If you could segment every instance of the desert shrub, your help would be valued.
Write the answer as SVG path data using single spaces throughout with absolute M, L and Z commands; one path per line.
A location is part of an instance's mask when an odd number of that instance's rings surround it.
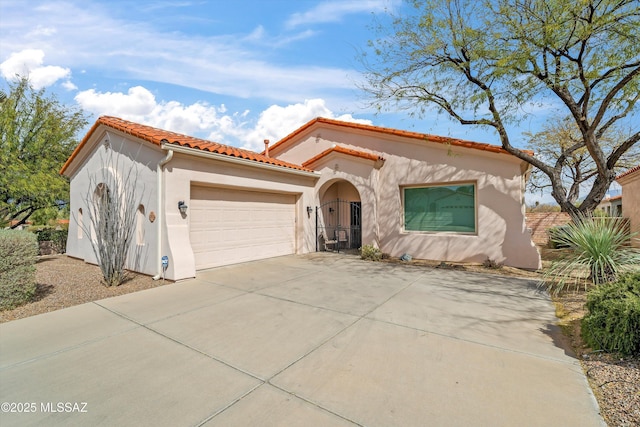
M 62 229 L 58 230 L 50 227 L 48 228 L 42 228 L 34 231 L 37 237 L 37 242 L 48 241 L 52 241 L 52 248 L 58 253 L 62 253 L 66 252 L 66 245 L 67 241 L 68 229 Z
M 364 260 L 378 261 L 382 259 L 382 253 L 379 249 L 372 245 L 363 245 L 360 249 L 361 254 L 361 258 Z
M 88 209 L 89 224 L 85 223 L 80 226 L 85 234 L 96 237 L 89 240 L 103 276 L 103 284 L 107 286 L 117 286 L 123 283 L 128 277 L 126 266 L 128 256 L 135 234 L 136 219 L 138 208 L 142 203 L 141 194 L 144 194 L 144 188 L 140 189 L 136 184 L 139 174 L 138 168 L 127 166 L 125 157 L 120 155 L 116 150 L 110 149 L 101 159 L 101 167 L 100 172 L 94 173 L 89 172 L 88 187 L 84 202 Z
M 547 230 L 547 234 L 549 238 L 548 243 L 549 248 L 553 249 L 557 249 L 569 247 L 569 245 L 564 242 L 558 240 L 558 238 L 564 233 L 563 228 L 566 226 L 558 226 L 556 227 L 552 227 Z
M 589 312 L 582 321 L 582 335 L 586 343 L 595 349 L 599 349 L 611 352 L 618 352 L 625 355 L 640 354 L 640 273 L 623 275 L 617 282 L 595 288 L 587 294 L 587 307 Z
M 553 293 L 557 293 L 569 287 L 578 288 L 581 284 L 586 290 L 590 283 L 597 285 L 615 281 L 619 275 L 628 272 L 637 271 L 640 263 L 640 251 L 627 246 L 633 236 L 623 218 L 611 218 L 585 217 L 558 228 L 553 233 L 553 240 L 559 245 L 566 246 L 570 249 L 568 256 L 554 262 L 545 273 L 541 283 L 546 284 Z
M 503 267 L 503 263 L 500 263 L 488 257 L 487 257 L 483 263 L 483 267 L 490 269 L 500 269 Z
M 35 235 L 26 231 L 16 230 L 0 230 L 0 310 L 13 308 L 31 300 L 36 293 L 35 265 L 38 249 Z

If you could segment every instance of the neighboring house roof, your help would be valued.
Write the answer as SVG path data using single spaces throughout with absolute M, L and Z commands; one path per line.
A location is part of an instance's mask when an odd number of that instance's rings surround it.
M 318 117 L 304 125 L 292 133 L 288 135 L 269 148 L 270 152 L 277 149 L 308 129 L 317 124 L 326 124 L 345 128 L 368 131 L 414 139 L 469 148 L 503 154 L 511 154 L 501 147 L 494 145 L 469 141 L 453 138 L 420 133 L 357 123 L 341 121 L 333 119 Z M 533 156 L 533 151 L 522 150 Z
M 9 226 L 15 226 L 15 225 L 20 223 L 22 221 L 20 220 L 10 220 L 9 222 Z M 23 224 L 28 226 L 33 224 L 32 221 L 28 220 L 27 221 Z
M 633 167 L 630 169 L 617 176 L 615 179 L 618 180 L 625 177 L 640 171 L 640 165 L 636 165 L 638 166 Z
M 601 203 L 601 204 L 604 203 L 612 202 L 623 199 L 622 198 L 622 195 L 616 195 L 602 200 Z
M 262 154 L 185 135 L 148 126 L 109 116 L 101 116 L 95 123 L 77 147 L 63 166 L 60 172 L 62 175 L 101 124 L 103 125 L 125 133 L 159 146 L 164 143 L 174 144 L 181 146 L 243 159 L 291 169 L 311 172 L 313 171 L 302 166 L 290 163 L 274 158 L 268 157 Z
M 336 145 L 322 152 L 308 160 L 303 163 L 302 166 L 306 167 L 312 164 L 322 158 L 334 152 L 348 155 L 369 160 L 376 162 L 377 161 L 385 161 L 381 156 L 367 152 L 351 149 Z

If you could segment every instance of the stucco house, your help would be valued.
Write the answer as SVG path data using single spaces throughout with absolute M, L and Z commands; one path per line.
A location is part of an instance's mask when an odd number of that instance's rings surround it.
M 497 146 L 318 117 L 260 153 L 248 151 L 107 116 L 98 119 L 60 171 L 71 179 L 71 220 L 66 254 L 95 263 L 90 238 L 86 232 L 91 195 L 99 191 L 95 175 L 104 170 L 103 153 L 118 153 L 121 165 L 107 172 L 117 177 L 137 166 L 136 191 L 143 195 L 136 217 L 136 236 L 128 267 L 156 277 L 162 272 L 161 257 L 168 257 L 167 278 L 176 280 L 197 276 L 197 270 L 287 254 L 299 254 L 322 250 L 345 250 L 372 243 L 393 257 L 408 253 L 415 258 L 457 262 L 482 262 L 489 259 L 512 266 L 530 269 L 540 268 L 540 257 L 525 226 L 524 195 L 528 165 Z
M 623 208 L 622 207 L 623 204 L 622 199 L 622 194 L 614 196 L 605 198 L 600 202 L 596 208 L 596 210 L 602 211 L 606 216 L 611 217 L 621 217 Z
M 629 219 L 630 227 L 632 233 L 636 233 L 635 238 L 632 239 L 632 245 L 636 247 L 640 247 L 640 164 L 630 169 L 616 177 L 616 181 L 622 186 L 622 196 L 624 199 L 622 206 L 622 216 Z

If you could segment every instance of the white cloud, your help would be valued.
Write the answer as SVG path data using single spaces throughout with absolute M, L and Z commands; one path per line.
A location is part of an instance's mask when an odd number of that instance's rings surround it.
M 79 92 L 74 98 L 82 108 L 97 115 L 109 115 L 144 124 L 189 135 L 197 136 L 218 127 L 220 119 L 219 114 L 227 110 L 223 105 L 216 107 L 200 101 L 190 105 L 184 105 L 178 101 L 158 102 L 153 94 L 147 89 L 141 86 L 136 86 L 128 89 L 127 93 L 117 92 L 100 93 L 93 89 Z
M 73 91 L 78 89 L 78 87 L 69 80 L 66 81 L 62 83 L 62 85 L 65 89 L 69 91 Z
M 323 99 L 313 99 L 285 106 L 273 105 L 260 113 L 257 121 L 251 120 L 250 111 L 229 113 L 225 105 L 214 106 L 204 102 L 196 102 L 188 106 L 176 101 L 157 101 L 154 95 L 145 87 L 137 86 L 129 89 L 127 93 L 117 92 L 100 93 L 92 89 L 80 92 L 74 97 L 82 108 L 97 115 L 111 115 L 136 122 L 180 133 L 208 139 L 217 142 L 262 152 L 264 139 L 268 139 L 273 143 L 290 133 L 307 122 L 317 117 L 335 118 L 341 120 L 370 124 L 370 121 L 357 119 L 348 114 L 337 115 L 329 109 Z
M 44 66 L 44 51 L 37 49 L 25 49 L 19 52 L 10 54 L 9 58 L 0 64 L 0 71 L 5 79 L 12 80 L 18 77 L 28 77 L 31 84 L 35 89 L 38 89 L 49 86 L 61 79 L 70 77 L 71 73 L 70 69 L 57 66 Z
M 26 8 L 22 2 L 8 2 L 2 6 L 3 22 L 0 32 L 5 52 L 14 52 L 37 46 L 47 54 L 47 60 L 70 67 L 88 70 L 88 75 L 98 69 L 98 74 L 117 76 L 122 79 L 133 79 L 167 83 L 234 97 L 269 99 L 279 102 L 296 102 L 304 98 L 329 96 L 353 87 L 351 74 L 355 74 L 354 70 L 333 66 L 316 66 L 304 61 L 293 64 L 282 61 L 276 63 L 271 60 L 277 47 L 310 37 L 315 33 L 308 30 L 270 37 L 259 25 L 254 31 L 244 35 L 235 33 L 219 34 L 173 30 L 165 26 L 154 27 L 154 21 L 134 13 L 120 18 L 106 3 L 71 0 L 61 3 L 32 0 Z M 46 72 L 69 71 L 58 67 Z M 43 27 L 42 22 L 52 23 Z
M 136 86 L 129 89 L 127 94 L 119 92 L 111 93 L 113 92 L 100 93 L 92 89 L 79 92 L 74 99 L 85 109 L 98 114 L 107 114 L 134 120 L 139 120 L 152 112 L 157 105 L 153 94 L 145 88 L 140 86 Z
M 54 35 L 57 31 L 55 27 L 47 27 L 40 25 L 38 25 L 34 30 L 28 33 L 28 36 L 49 36 Z
M 386 0 L 332 0 L 323 2 L 305 12 L 292 14 L 286 23 L 287 27 L 291 28 L 306 24 L 310 24 L 334 22 L 340 22 L 346 15 L 360 13 L 381 12 L 390 7 L 394 2 Z
M 370 120 L 362 120 L 353 118 L 350 114 L 345 114 L 337 116 L 327 107 L 324 99 L 311 99 L 300 103 L 288 105 L 284 107 L 277 105 L 273 105 L 269 107 L 260 114 L 258 121 L 254 127 L 246 134 L 244 148 L 259 151 L 263 150 L 263 140 L 268 139 L 274 143 L 309 121 L 317 117 L 334 118 L 339 120 L 371 124 Z

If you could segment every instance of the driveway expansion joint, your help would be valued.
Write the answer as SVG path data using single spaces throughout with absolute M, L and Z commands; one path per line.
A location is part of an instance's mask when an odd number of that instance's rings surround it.
M 247 425 L 247 415 L 255 421 L 269 415 L 276 422 L 295 414 L 295 419 L 324 419 L 348 425 L 424 425 L 425 420 L 436 425 L 481 423 L 489 425 L 550 424 L 561 418 L 565 425 L 603 426 L 593 395 L 577 360 L 565 358 L 543 333 L 552 309 L 529 298 L 517 300 L 528 311 L 545 314 L 525 319 L 524 325 L 497 323 L 495 332 L 487 335 L 481 325 L 463 334 L 470 315 L 478 324 L 511 316 L 514 309 L 512 294 L 520 296 L 520 286 L 466 276 L 439 275 L 438 271 L 398 269 L 375 263 L 332 257 L 330 263 L 321 260 L 300 274 L 291 261 L 268 263 L 211 273 L 203 283 L 233 289 L 240 292 L 186 286 L 182 292 L 178 283 L 170 295 L 151 289 L 142 297 L 92 303 L 111 314 L 99 315 L 112 323 L 102 337 L 80 316 L 71 318 L 75 325 L 85 325 L 84 334 L 74 338 L 81 343 L 64 340 L 64 325 L 75 312 L 45 319 L 50 346 L 42 347 L 20 328 L 12 329 L 11 336 L 0 337 L 16 346 L 10 360 L 22 360 L 0 368 L 1 378 L 16 386 L 3 391 L 5 398 L 27 396 L 40 388 L 64 386 L 65 391 L 79 395 L 87 385 L 68 381 L 84 366 L 82 347 L 118 336 L 112 343 L 131 343 L 133 338 L 153 343 L 160 369 L 148 373 L 162 379 L 167 370 L 180 369 L 183 374 L 175 381 L 184 403 L 200 398 L 199 411 L 187 424 L 201 426 L 235 419 L 237 425 Z M 174 395 L 169 396 L 170 406 L 151 399 L 141 411 L 126 408 L 133 396 L 127 387 L 118 396 L 110 395 L 111 405 L 124 411 L 107 415 L 142 417 L 138 421 L 173 410 L 174 419 L 187 421 Z M 94 396 L 100 396 L 100 380 L 120 385 L 132 380 L 125 368 L 122 378 L 113 380 L 106 371 L 83 372 L 95 382 Z M 19 367 L 50 356 L 58 368 L 56 379 L 28 372 L 34 368 L 48 369 L 50 361 Z M 441 365 L 426 364 L 424 357 L 436 345 L 438 357 L 448 359 Z M 453 386 L 451 381 L 468 372 L 469 387 Z M 98 345 L 102 357 L 108 357 L 111 340 Z M 338 274 L 346 283 L 333 283 L 322 276 Z M 453 289 L 444 297 L 439 294 L 442 284 Z M 486 296 L 494 285 L 506 292 Z M 104 414 L 87 415 L 87 426 Z M 266 268 L 268 273 L 262 283 L 255 278 Z M 144 357 L 124 362 L 146 363 Z M 177 355 L 175 360 L 167 360 L 164 353 Z M 465 400 L 476 404 L 467 407 L 458 403 Z M 236 288 L 218 282 L 230 283 L 237 278 Z M 287 349 L 270 348 L 286 342 Z M 474 362 L 480 362 L 485 369 L 478 370 Z M 449 321 L 454 327 L 438 328 Z M 482 301 L 496 301 L 488 308 Z M 137 355 L 151 351 L 146 346 Z M 293 315 L 281 317 L 289 309 Z M 277 402 L 272 414 L 271 402 Z M 459 300 L 470 305 L 456 305 Z M 531 338 L 531 345 L 521 343 Z M 433 335 L 432 341 L 421 339 Z
M 266 380 L 252 373 L 242 369 L 212 355 L 183 342 L 159 331 L 146 324 L 141 323 L 108 308 L 96 303 L 98 305 L 106 310 L 111 312 L 129 321 L 150 332 L 190 350 L 222 364 L 239 372 L 249 376 L 263 383 Z

